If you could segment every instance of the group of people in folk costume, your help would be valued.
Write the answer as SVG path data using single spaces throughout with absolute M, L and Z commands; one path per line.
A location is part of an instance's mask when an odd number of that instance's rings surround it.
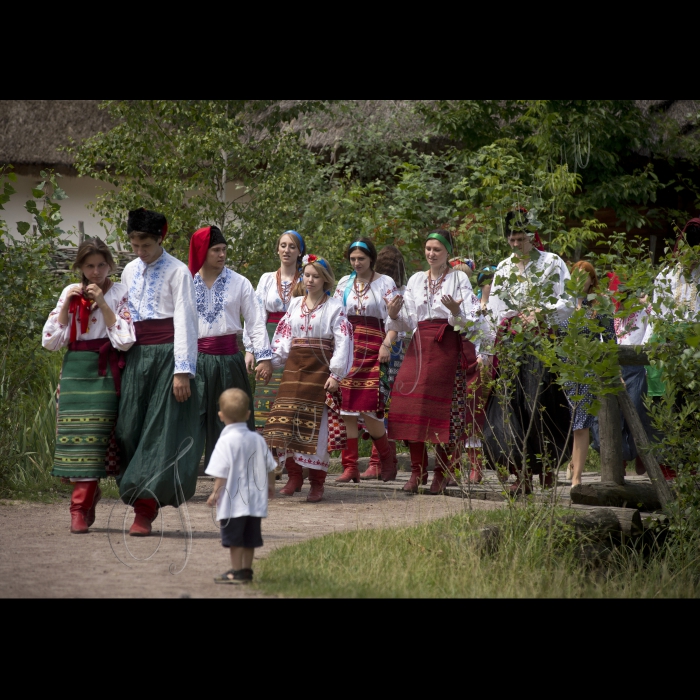
M 321 501 L 332 450 L 342 450 L 342 482 L 397 478 L 396 442 L 403 441 L 410 449 L 411 474 L 403 490 L 416 493 L 428 480 L 428 444 L 435 447 L 435 469 L 429 492 L 440 493 L 453 482 L 459 457 L 466 448 L 472 465 L 467 477 L 473 484 L 482 481 L 481 452 L 506 481 L 508 472 L 516 474 L 511 493 L 529 493 L 532 473 L 548 486 L 552 473 L 542 469 L 542 454 L 554 452 L 554 465 L 568 455 L 571 430 L 574 436 L 572 483 L 580 483 L 591 428 L 596 429 L 584 383 L 561 387 L 533 354 L 522 356 L 514 389 L 505 401 L 491 399 L 485 411 L 479 404 L 482 370 L 493 371 L 494 353 L 514 341 L 509 329 L 514 319 L 562 328 L 581 300 L 571 299 L 565 288 L 571 272 L 561 258 L 544 250 L 539 239 L 520 226 L 517 211 L 506 218 L 505 233 L 513 255 L 480 273 L 478 296 L 468 280 L 474 263 L 454 257 L 454 240 L 447 230 L 429 233 L 424 250 L 429 269 L 407 278 L 402 255 L 394 245 L 378 250 L 366 237 L 351 243 L 345 253 L 353 272 L 336 283 L 329 261 L 308 253 L 302 235 L 288 230 L 278 239 L 279 270 L 262 275 L 256 291 L 247 279 L 225 266 L 227 242 L 215 226 L 200 229 L 191 237 L 188 267 L 162 249 L 168 226 L 163 214 L 142 209 L 129 212 L 127 233 L 137 258 L 125 267 L 120 284 L 109 280 L 115 265 L 109 248 L 98 239 L 81 242 L 74 267 L 82 273 L 82 284 L 67 286 L 45 324 L 42 343 L 49 351 L 67 347 L 60 383 L 54 474 L 72 482 L 71 532 L 85 533 L 95 520 L 100 478 L 115 475 L 123 501 L 135 509 L 130 535 L 147 536 L 161 506 L 179 506 L 194 495 L 200 458 L 208 464 L 222 430 L 218 402 L 224 389 L 242 389 L 250 399 L 249 429 L 259 431 L 289 478 L 279 495 L 293 496 L 309 480 L 308 502 Z M 691 271 L 673 268 L 661 273 L 671 297 L 660 306 L 671 314 L 682 308 L 683 322 L 699 321 L 698 266 Z M 647 341 L 653 328 L 651 307 L 629 319 L 603 320 L 602 341 L 616 333 L 621 342 Z M 372 457 L 365 473 L 358 471 L 358 442 L 360 427 L 372 438 Z M 684 229 L 685 245 L 700 246 L 700 220 L 695 219 Z M 594 291 L 599 281 L 590 263 L 576 263 L 586 280 L 586 292 Z M 528 457 L 526 471 L 508 446 L 516 443 Z M 633 397 L 639 407 L 646 382 L 627 382 L 640 388 Z M 245 358 L 239 352 L 236 335 L 243 331 Z M 254 396 L 247 376 L 255 371 Z M 639 371 L 623 368 L 631 381 Z M 610 288 L 620 281 L 611 274 Z

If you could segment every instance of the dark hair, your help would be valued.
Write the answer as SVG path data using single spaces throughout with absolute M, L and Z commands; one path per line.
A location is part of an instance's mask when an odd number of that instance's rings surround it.
M 524 208 L 521 208 L 516 211 L 511 211 L 506 215 L 505 219 L 504 234 L 506 239 L 515 234 L 524 233 L 529 235 L 525 228 L 527 221 L 523 222 L 523 219 L 527 212 Z
M 684 236 L 688 245 L 692 247 L 700 245 L 700 225 L 693 223 L 686 225 Z
M 110 267 L 110 275 L 114 271 L 116 266 L 110 249 L 102 240 L 98 238 L 87 239 L 80 244 L 77 251 L 76 259 L 71 267 L 75 271 L 80 270 L 89 256 L 96 254 L 102 255 L 105 260 Z M 82 281 L 83 285 L 89 285 L 89 280 L 81 273 Z
M 368 238 L 361 238 L 355 240 L 348 248 L 345 255 L 346 260 L 350 261 L 350 255 L 353 250 L 357 250 L 370 257 L 370 268 L 374 270 L 377 259 L 377 251 L 373 242 Z M 369 250 L 365 249 L 364 247 L 352 244 L 359 242 L 364 243 Z
M 454 253 L 455 245 L 453 236 L 451 232 L 444 229 L 437 229 L 428 233 L 428 237 L 433 234 L 438 234 L 440 235 L 449 241 L 452 251 L 448 250 L 448 255 L 453 255 Z M 428 238 L 426 238 L 426 243 L 427 245 Z M 434 238 L 429 240 L 435 240 Z M 436 241 L 439 243 L 441 241 Z
M 404 258 L 399 248 L 393 245 L 387 245 L 380 250 L 377 256 L 375 271 L 379 274 L 387 275 L 393 279 L 398 289 L 406 284 L 407 275 Z

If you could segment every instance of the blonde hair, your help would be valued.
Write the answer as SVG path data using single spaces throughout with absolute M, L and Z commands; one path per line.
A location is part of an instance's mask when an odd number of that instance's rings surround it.
M 315 270 L 319 273 L 324 281 L 324 291 L 330 291 L 335 285 L 335 277 L 332 268 L 327 260 L 323 259 L 323 261 L 327 267 L 320 263 L 320 258 L 303 266 L 303 272 L 309 266 L 313 266 Z
M 247 421 L 247 415 L 250 409 L 250 398 L 243 390 L 235 388 L 224 390 L 219 399 L 219 404 L 220 410 L 227 419 L 235 423 Z

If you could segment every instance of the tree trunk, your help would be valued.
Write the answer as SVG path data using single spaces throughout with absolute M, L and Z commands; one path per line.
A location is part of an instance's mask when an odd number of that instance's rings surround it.
M 615 395 L 610 394 L 600 397 L 601 408 L 598 416 L 600 443 L 601 481 L 614 483 L 620 485 L 624 485 L 624 464 L 622 458 L 622 439 L 620 414 L 617 399 Z
M 673 498 L 671 491 L 663 475 L 656 459 L 649 451 L 649 442 L 645 431 L 631 398 L 625 388 L 617 397 L 620 408 L 635 443 L 637 450 L 650 478 L 662 507 L 668 504 Z

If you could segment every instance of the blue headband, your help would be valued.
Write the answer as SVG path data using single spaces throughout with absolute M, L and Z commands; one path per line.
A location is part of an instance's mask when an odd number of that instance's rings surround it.
M 352 243 L 349 248 L 348 250 L 350 251 L 354 248 L 355 248 L 359 247 L 365 249 L 371 256 L 371 252 L 370 249 L 367 244 L 361 241 L 357 241 L 353 243 Z
M 300 253 L 303 255 L 305 252 L 305 243 L 303 237 L 297 232 L 293 230 L 286 230 L 282 235 L 290 234 L 296 236 L 299 242 L 300 246 Z

